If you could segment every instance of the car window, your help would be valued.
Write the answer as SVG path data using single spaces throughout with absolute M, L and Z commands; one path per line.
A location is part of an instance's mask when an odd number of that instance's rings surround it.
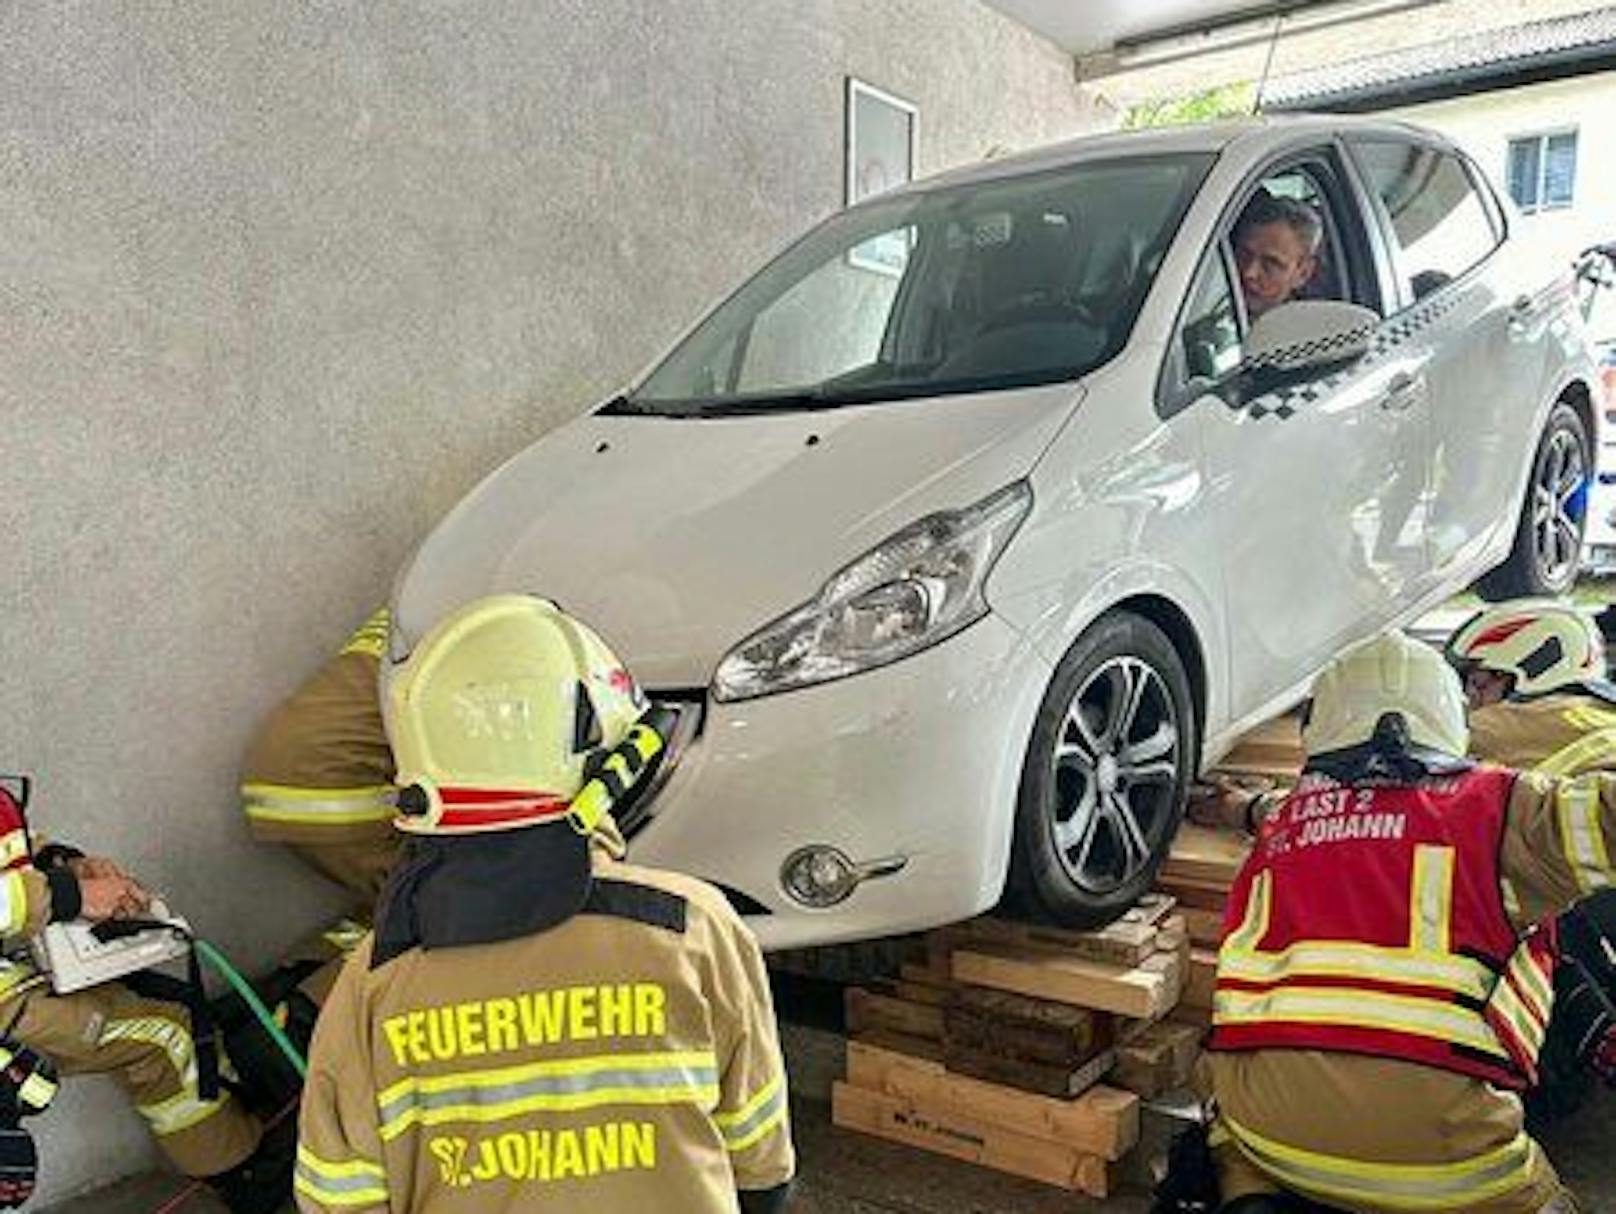
M 1238 367 L 1242 358 L 1242 338 L 1234 291 L 1223 257 L 1215 254 L 1208 256 L 1191 293 L 1179 336 L 1180 350 L 1187 379 L 1220 379 Z
M 815 408 L 1059 382 L 1075 378 L 1111 359 L 1125 343 L 1183 214 L 1210 165 L 1210 155 L 1184 153 L 1087 161 L 1055 169 L 941 186 L 872 200 L 831 218 L 767 266 L 703 322 L 622 402 L 621 409 L 682 415 Z
M 1456 155 L 1428 146 L 1392 140 L 1359 140 L 1353 145 L 1371 189 L 1381 204 L 1392 231 L 1397 272 L 1408 299 L 1417 301 L 1460 277 L 1487 256 L 1500 242 L 1486 207 L 1462 161 Z
M 912 226 L 903 225 L 874 236 L 806 276 L 757 315 L 744 348 L 738 345 L 730 358 L 740 355 L 733 368 L 735 387 L 743 393 L 765 390 L 778 383 L 824 382 L 876 361 L 887 328 L 914 233 Z M 705 386 L 706 394 L 716 395 L 720 386 L 716 381 Z

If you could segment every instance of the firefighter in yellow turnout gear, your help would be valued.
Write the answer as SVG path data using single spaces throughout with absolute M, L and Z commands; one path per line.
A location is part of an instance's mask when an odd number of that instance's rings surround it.
M 33 850 L 24 813 L 26 794 L 0 788 L 0 1026 L 0 1192 L 25 1198 L 32 1185 L 32 1148 L 22 1160 L 13 1150 L 25 1136 L 12 1119 L 49 1103 L 55 1084 L 38 1071 L 19 1088 L 18 1059 L 42 1059 L 60 1076 L 107 1074 L 124 1090 L 172 1164 L 185 1174 L 205 1180 L 239 1214 L 266 1214 L 282 1207 L 290 1188 L 294 1123 L 290 1116 L 270 1130 L 228 1090 L 204 1091 L 202 1056 L 186 1005 L 178 1000 L 145 997 L 116 980 L 58 996 L 30 957 L 27 941 L 50 923 L 78 919 L 94 922 L 142 917 L 150 906 L 151 896 L 115 863 L 57 843 Z M 17 1184 L 23 1171 L 28 1174 L 21 1193 Z
M 1616 770 L 1616 688 L 1608 681 L 1603 638 L 1592 618 L 1570 605 L 1554 600 L 1519 600 L 1494 606 L 1476 614 L 1457 629 L 1447 644 L 1447 656 L 1463 678 L 1470 707 L 1471 752 L 1476 758 L 1520 770 L 1538 770 L 1550 775 L 1572 775 L 1595 770 Z
M 249 745 L 243 764 L 241 800 L 251 831 L 258 841 L 286 844 L 305 861 L 355 894 L 367 914 L 397 858 L 400 840 L 392 830 L 394 766 L 378 703 L 378 667 L 386 645 L 390 617 L 384 608 L 364 623 L 339 652 L 270 715 Z
M 755 1212 L 780 1209 L 794 1168 L 782 1058 L 761 954 L 753 937 L 717 890 L 693 879 L 626 864 L 609 808 L 650 771 L 663 742 L 634 682 L 596 635 L 540 599 L 502 595 L 472 604 L 443 621 L 423 639 L 392 685 L 388 719 L 399 762 L 399 827 L 411 839 L 382 899 L 375 934 L 351 957 L 319 1018 L 304 1098 L 295 1193 L 304 1214 L 483 1214 L 496 1211 Z
M 1515 939 L 1616 878 L 1616 777 L 1599 774 L 1561 780 L 1467 764 L 1464 707 L 1458 679 L 1433 650 L 1395 634 L 1354 651 L 1321 676 L 1303 735 L 1309 762 L 1302 781 L 1280 805 L 1264 805 L 1257 846 L 1231 899 L 1219 964 L 1210 1071 L 1218 1112 L 1212 1139 L 1226 1210 L 1257 1212 L 1286 1191 L 1348 1211 L 1455 1210 L 1501 1214 L 1575 1211 L 1576 1205 L 1525 1128 L 1518 1090 L 1529 1080 L 1553 999 L 1536 937 L 1512 949 Z M 1519 901 L 1506 910 L 1501 886 L 1508 881 Z

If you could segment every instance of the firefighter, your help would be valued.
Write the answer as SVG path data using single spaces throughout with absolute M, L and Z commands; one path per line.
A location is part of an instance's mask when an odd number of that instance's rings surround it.
M 1550 775 L 1573 775 L 1595 770 L 1616 770 L 1616 687 L 1608 681 L 1603 638 L 1591 616 L 1557 600 L 1541 599 L 1500 603 L 1472 615 L 1451 634 L 1443 651 L 1463 681 L 1468 707 L 1471 757 L 1517 770 L 1538 770 Z M 1255 832 L 1256 820 L 1286 794 L 1263 783 L 1215 776 L 1190 803 L 1190 817 L 1208 824 Z
M 1522 770 L 1539 770 L 1551 775 L 1570 775 L 1592 770 L 1616 769 L 1616 690 L 1607 679 L 1604 639 L 1592 618 L 1572 606 L 1553 600 L 1521 600 L 1495 605 L 1472 616 L 1452 634 L 1445 652 L 1463 680 L 1470 708 L 1471 754 L 1482 760 Z
M 422 640 L 391 686 L 388 719 L 399 764 L 398 827 L 411 839 L 381 901 L 375 933 L 349 959 L 319 1018 L 303 1102 L 295 1193 L 305 1214 L 469 1214 L 486 1210 L 633 1212 L 773 1211 L 782 1207 L 794 1166 L 783 1067 L 766 976 L 756 941 L 719 892 L 694 879 L 626 864 L 609 808 L 649 773 L 661 749 L 660 718 L 598 636 L 541 599 L 509 594 L 480 600 L 447 617 Z
M 28 954 L 27 939 L 51 923 L 80 918 L 93 922 L 140 917 L 150 906 L 151 896 L 115 863 L 56 843 L 33 853 L 24 811 L 25 796 L 0 787 L 0 854 L 7 858 L 0 876 L 0 1101 L 0 1206 L 20 1205 L 32 1191 L 37 1163 L 32 1143 L 18 1119 L 43 1110 L 55 1092 L 57 1075 L 107 1074 L 123 1088 L 177 1170 L 210 1183 L 236 1214 L 267 1214 L 280 1208 L 290 1193 L 296 1121 L 289 1113 L 269 1129 L 226 1089 L 208 1095 L 203 1077 L 210 1062 L 193 1037 L 191 1016 L 182 1002 L 144 997 L 117 981 L 63 995 L 53 994 Z
M 348 954 L 371 922 L 376 898 L 398 857 L 400 841 L 392 827 L 394 766 L 378 703 L 378 668 L 388 640 L 389 612 L 382 608 L 365 621 L 332 658 L 271 713 L 249 744 L 243 763 L 240 800 L 254 839 L 286 845 L 306 863 L 347 890 L 353 899 L 342 919 L 292 944 L 281 967 L 259 984 L 276 1004 L 276 1016 L 290 1021 L 299 1044 Z M 262 1061 L 273 1066 L 272 1049 Z
M 243 765 L 240 799 L 255 839 L 288 845 L 303 860 L 354 894 L 366 912 L 370 909 L 397 857 L 399 842 L 390 825 L 393 812 L 393 761 L 384 730 L 377 695 L 379 665 L 387 643 L 390 616 L 385 608 L 378 611 L 353 634 L 334 657 L 273 711 L 250 743 Z
M 1557 916 L 1585 895 L 1616 880 L 1616 778 L 1602 774 L 1562 780 L 1467 761 L 1465 703 L 1458 677 L 1434 649 L 1392 633 L 1349 653 L 1320 676 L 1302 735 L 1308 757 L 1301 781 L 1261 823 L 1255 848 L 1232 890 L 1218 960 L 1209 1064 L 1218 1113 L 1211 1137 L 1227 1211 L 1279 1210 L 1281 1191 L 1347 1210 L 1461 1209 L 1486 1214 L 1575 1211 L 1575 1204 L 1524 1127 L 1520 1093 L 1533 1079 L 1551 1005 Z M 1519 907 L 1505 911 L 1503 881 L 1513 884 Z

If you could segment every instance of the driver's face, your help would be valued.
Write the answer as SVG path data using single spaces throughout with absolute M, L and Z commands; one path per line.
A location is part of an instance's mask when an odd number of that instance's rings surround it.
M 1287 222 L 1275 222 L 1245 228 L 1238 234 L 1235 245 L 1236 262 L 1249 315 L 1254 320 L 1265 312 L 1290 300 L 1313 276 L 1317 260 L 1308 250 L 1303 239 Z

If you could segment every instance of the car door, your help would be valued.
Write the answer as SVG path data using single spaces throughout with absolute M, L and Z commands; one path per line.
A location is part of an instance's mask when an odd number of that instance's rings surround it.
M 1423 394 L 1405 389 L 1415 376 L 1403 356 L 1384 352 L 1291 381 L 1277 391 L 1248 390 L 1240 365 L 1249 323 L 1231 240 L 1244 208 L 1261 193 L 1299 198 L 1319 208 L 1324 222 L 1323 256 L 1313 284 L 1321 294 L 1379 309 L 1383 283 L 1359 196 L 1345 171 L 1339 149 L 1328 145 L 1289 158 L 1264 172 L 1232 203 L 1223 228 L 1205 254 L 1175 335 L 1163 378 L 1175 387 L 1167 401 L 1200 413 L 1208 509 L 1216 511 L 1221 535 L 1233 716 L 1239 720 L 1295 688 L 1344 646 L 1375 631 L 1411 600 L 1430 573 L 1421 507 L 1428 473 L 1429 440 Z
M 1513 527 L 1518 512 L 1517 479 L 1534 445 L 1546 325 L 1532 323 L 1532 301 L 1513 280 L 1519 276 L 1500 254 L 1502 237 L 1497 210 L 1462 155 L 1438 145 L 1390 135 L 1355 136 L 1348 142 L 1393 262 L 1395 303 L 1387 325 L 1389 338 L 1402 345 L 1414 387 L 1426 396 L 1432 436 L 1432 477 L 1427 526 L 1435 579 L 1466 581 L 1483 571 L 1475 566 L 1499 526 Z

